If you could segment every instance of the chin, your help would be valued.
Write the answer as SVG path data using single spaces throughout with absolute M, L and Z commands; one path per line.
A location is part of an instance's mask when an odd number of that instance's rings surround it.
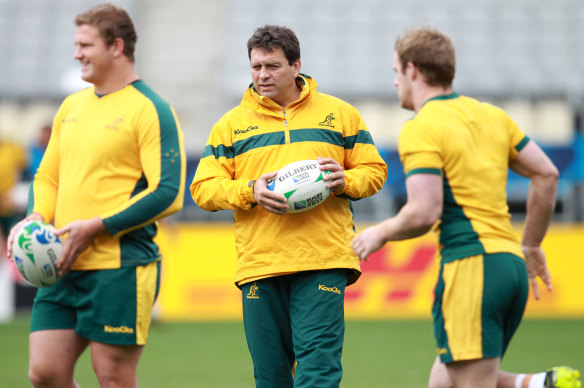
M 404 109 L 409 110 L 413 110 L 413 107 L 406 101 L 402 101 L 401 103 L 401 107 Z

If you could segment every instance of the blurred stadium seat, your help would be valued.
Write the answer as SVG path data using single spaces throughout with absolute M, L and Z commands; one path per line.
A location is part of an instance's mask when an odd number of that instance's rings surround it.
M 138 28 L 137 66 L 141 76 L 175 107 L 185 134 L 185 144 L 190 155 L 200 154 L 212 124 L 237 103 L 250 80 L 246 43 L 255 28 L 264 24 L 283 24 L 295 29 L 302 47 L 303 72 L 316 78 L 321 91 L 345 99 L 361 110 L 379 148 L 394 148 L 402 115 L 395 106 L 397 98 L 393 87 L 392 54 L 395 37 L 411 27 L 432 24 L 450 35 L 457 49 L 457 73 L 454 85 L 458 92 L 489 100 L 503 107 L 509 103 L 510 113 L 527 133 L 544 146 L 570 147 L 574 133 L 573 116 L 584 111 L 584 4 L 581 0 L 520 0 L 516 1 L 492 0 L 433 2 L 418 0 L 391 2 L 384 0 L 297 0 L 292 4 L 271 0 L 217 0 L 212 2 L 192 0 L 115 0 L 118 4 L 129 10 Z M 63 79 L 79 68 L 73 58 L 74 15 L 95 4 L 96 0 L 0 0 L 0 113 L 5 105 L 17 107 L 18 115 L 0 119 L 0 133 L 8 132 L 24 141 L 39 127 L 23 115 L 29 104 L 58 104 L 69 91 Z M 392 174 L 399 170 L 390 164 L 389 191 L 394 192 Z M 368 201 L 358 205 L 369 213 Z M 568 179 L 566 185 L 576 184 Z

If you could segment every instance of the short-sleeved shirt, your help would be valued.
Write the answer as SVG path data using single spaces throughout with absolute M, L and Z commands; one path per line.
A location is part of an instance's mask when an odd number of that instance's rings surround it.
M 406 176 L 419 173 L 440 174 L 443 178 L 444 203 L 442 215 L 435 228 L 438 233 L 440 248 L 439 254 L 443 263 L 474 255 L 487 253 L 506 252 L 524 257 L 511 223 L 506 194 L 506 186 L 509 163 L 530 140 L 504 111 L 494 106 L 456 93 L 429 99 L 413 118 L 405 123 L 400 134 L 399 151 Z

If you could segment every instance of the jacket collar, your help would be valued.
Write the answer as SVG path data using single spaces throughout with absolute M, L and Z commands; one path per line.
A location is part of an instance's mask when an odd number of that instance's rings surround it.
M 290 104 L 286 107 L 282 107 L 268 97 L 265 97 L 258 94 L 253 85 L 253 83 L 247 88 L 242 99 L 241 106 L 266 114 L 273 115 L 282 116 L 282 110 L 285 109 L 288 111 L 293 110 L 302 105 L 307 101 L 315 94 L 317 87 L 316 81 L 309 76 L 301 73 L 296 79 L 297 84 L 301 87 L 301 91 L 299 99 Z

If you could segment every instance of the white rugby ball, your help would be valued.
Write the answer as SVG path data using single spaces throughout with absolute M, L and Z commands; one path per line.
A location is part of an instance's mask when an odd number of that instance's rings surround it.
M 326 200 L 332 190 L 326 187 L 327 182 L 322 179 L 332 171 L 321 171 L 320 166 L 317 160 L 301 160 L 289 164 L 279 170 L 277 176 L 269 182 L 268 189 L 281 194 L 287 198 L 289 207 L 287 213 L 300 213 L 314 208 Z
M 60 256 L 63 244 L 60 238 L 54 234 L 55 228 L 51 225 L 42 221 L 31 220 L 24 224 L 17 232 L 13 241 L 12 250 L 12 256 L 16 267 L 19 273 L 31 284 L 38 287 L 46 287 L 54 284 L 61 278 L 58 274 L 56 264 Z

